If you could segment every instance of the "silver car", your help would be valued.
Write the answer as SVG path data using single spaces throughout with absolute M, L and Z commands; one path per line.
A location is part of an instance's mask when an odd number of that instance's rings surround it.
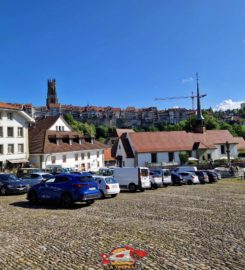
M 49 179 L 54 178 L 54 175 L 44 172 L 36 172 L 34 173 L 33 173 L 23 176 L 21 179 L 28 183 L 31 186 L 33 186 Z

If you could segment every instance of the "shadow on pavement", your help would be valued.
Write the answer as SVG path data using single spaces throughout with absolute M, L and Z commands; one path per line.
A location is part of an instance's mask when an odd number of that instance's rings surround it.
M 10 203 L 11 206 L 19 207 L 29 209 L 41 209 L 58 210 L 63 210 L 65 209 L 70 210 L 74 210 L 84 208 L 89 206 L 91 206 L 85 203 L 78 203 L 74 204 L 71 208 L 64 208 L 60 205 L 58 203 L 48 202 L 42 203 L 38 203 L 34 205 L 32 205 L 27 201 L 20 201 L 16 202 Z

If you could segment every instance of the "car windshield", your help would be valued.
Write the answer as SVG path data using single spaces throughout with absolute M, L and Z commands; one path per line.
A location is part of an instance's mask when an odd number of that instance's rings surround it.
M 93 175 L 88 175 L 84 176 L 80 176 L 76 177 L 76 181 L 77 180 L 81 182 L 93 182 L 96 180 L 91 176 Z
M 105 180 L 107 184 L 113 184 L 118 183 L 117 180 L 111 177 L 110 178 L 106 178 Z
M 164 176 L 170 176 L 170 171 L 164 171 Z
M 141 176 L 149 176 L 149 172 L 148 169 L 141 169 Z

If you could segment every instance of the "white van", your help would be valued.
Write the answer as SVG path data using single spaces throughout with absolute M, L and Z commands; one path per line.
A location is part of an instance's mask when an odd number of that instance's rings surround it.
M 175 173 L 189 172 L 193 172 L 197 171 L 197 167 L 193 166 L 180 166 L 182 167 L 177 167 L 172 171 Z
M 120 188 L 121 189 L 128 190 L 131 192 L 135 192 L 138 190 L 143 191 L 147 188 L 150 188 L 151 186 L 149 175 L 149 169 L 146 167 L 124 167 L 120 168 L 114 168 L 113 175 L 115 179 L 119 182 Z
M 162 181 L 162 186 L 163 184 L 166 188 L 167 186 L 172 184 L 171 174 L 169 169 L 153 169 L 149 171 L 153 172 L 155 175 L 159 175 L 161 177 Z

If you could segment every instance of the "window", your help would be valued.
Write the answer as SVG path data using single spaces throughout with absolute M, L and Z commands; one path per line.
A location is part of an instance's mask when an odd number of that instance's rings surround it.
M 56 125 L 56 131 L 60 130 L 59 129 L 58 125 L 57 127 Z
M 64 131 L 64 126 L 62 126 L 62 131 Z
M 174 152 L 169 152 L 168 154 L 169 162 L 175 161 L 174 160 Z
M 225 154 L 225 145 L 221 145 L 221 154 Z
M 3 127 L 0 127 L 0 137 L 3 137 Z
M 63 155 L 62 157 L 63 163 L 66 163 L 66 155 Z
M 90 152 L 88 152 L 87 155 L 88 159 L 90 159 Z
M 75 161 L 78 161 L 78 154 L 76 152 L 75 157 Z
M 1 143 L 0 148 L 0 154 L 3 154 L 3 145 Z
M 59 131 L 61 131 L 61 126 L 59 126 Z
M 52 164 L 55 164 L 56 162 L 56 156 L 51 156 L 51 160 Z
M 81 153 L 81 159 L 84 160 L 85 156 L 85 154 L 83 153 Z
M 97 167 L 100 167 L 100 163 L 101 162 L 97 161 Z
M 151 153 L 151 163 L 157 163 L 157 153 Z
M 211 158 L 211 156 L 210 152 L 207 156 L 208 160 L 212 159 Z
M 88 171 L 91 167 L 89 162 L 87 165 L 87 166 Z
M 2 112 L 0 112 L 0 119 L 2 119 Z
M 7 113 L 7 119 L 9 120 L 13 120 L 13 113 Z
M 69 181 L 70 179 L 67 177 L 61 176 L 59 176 L 55 178 L 55 183 L 64 183 Z
M 99 158 L 99 156 L 100 152 L 98 150 L 97 152 L 97 158 Z
M 13 137 L 14 136 L 13 127 L 8 127 L 7 130 L 7 136 L 9 137 Z
M 14 144 L 8 144 L 8 154 L 13 154 L 14 152 Z
M 18 153 L 24 153 L 24 144 L 18 144 Z
M 23 137 L 23 128 L 22 127 L 18 127 L 18 137 Z

